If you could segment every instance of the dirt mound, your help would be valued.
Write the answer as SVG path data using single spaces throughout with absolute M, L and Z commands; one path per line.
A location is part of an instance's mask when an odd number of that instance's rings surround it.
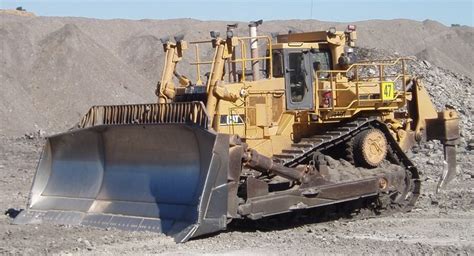
M 34 53 L 32 45 L 27 39 L 19 41 L 20 47 L 14 40 L 6 41 L 6 47 L 16 50 L 7 51 L 6 60 L 13 59 L 5 73 L 6 78 L 12 77 L 14 83 L 8 82 L 3 83 L 9 96 L 4 100 L 6 112 L 1 112 L 0 116 L 10 121 L 0 128 L 6 133 L 22 133 L 34 130 L 60 131 L 66 129 L 79 120 L 82 115 L 92 105 L 148 102 L 153 100 L 149 95 L 148 91 L 153 90 L 148 81 L 125 64 L 104 47 L 98 44 L 74 24 L 67 24 L 59 29 L 50 33 L 34 45 Z M 28 57 L 34 55 L 34 60 Z
M 163 47 L 161 41 L 156 37 L 152 35 L 142 35 L 144 36 L 132 37 L 126 40 L 120 44 L 119 54 L 125 62 L 134 67 L 136 71 L 151 81 L 158 81 L 160 78 L 161 69 L 160 68 L 159 60 L 163 59 Z
M 358 26 L 359 30 L 360 46 L 371 48 L 377 48 L 399 53 L 403 55 L 413 55 L 429 61 L 437 66 L 448 69 L 455 72 L 464 74 L 473 78 L 474 42 L 474 29 L 470 27 L 450 28 L 443 25 L 435 21 L 427 20 L 423 22 L 414 22 L 407 20 L 395 20 L 391 21 L 374 21 L 366 24 L 362 23 Z
M 77 121 L 91 105 L 112 104 L 118 101 L 125 103 L 143 102 L 147 91 L 147 81 L 130 69 L 105 48 L 97 43 L 85 34 L 75 24 L 67 24 L 60 29 L 49 34 L 46 38 L 39 42 L 40 51 L 31 71 L 33 84 L 32 93 L 36 99 L 45 99 L 50 101 L 46 102 L 50 107 L 49 111 L 45 111 L 49 120 L 63 121 L 69 123 Z M 36 102 L 36 108 L 43 108 L 45 101 Z M 50 70 L 54 70 L 54 75 L 50 75 Z M 55 126 L 49 126 L 45 129 L 50 129 Z
M 185 34 L 188 41 L 199 39 L 208 38 L 211 30 L 225 31 L 225 25 L 233 22 L 209 21 L 201 21 L 190 19 L 162 20 L 102 20 L 81 18 L 57 17 L 23 17 L 12 15 L 0 14 L 2 21 L 0 29 L 0 40 L 2 44 L 0 51 L 2 67 L 0 71 L 0 134 L 19 136 L 27 133 L 42 130 L 49 134 L 61 131 L 72 126 L 92 104 L 115 104 L 149 102 L 155 101 L 154 89 L 162 69 L 162 47 L 159 38 L 170 35 Z M 398 53 L 402 55 L 416 55 L 421 59 L 427 59 L 433 68 L 423 69 L 424 73 L 443 72 L 447 69 L 472 77 L 474 53 L 473 28 L 469 27 L 450 28 L 433 21 L 418 22 L 406 20 L 394 20 L 388 21 L 375 20 L 369 21 L 357 22 L 359 34 L 359 47 L 376 48 Z M 324 30 L 333 25 L 343 30 L 347 24 L 306 20 L 267 21 L 260 28 L 260 33 L 268 35 L 272 32 L 287 33 L 289 29 L 300 31 Z M 452 94 L 466 95 L 466 90 L 472 88 L 472 83 L 463 82 Z M 247 35 L 247 23 L 239 22 L 238 35 Z M 460 74 L 450 73 L 453 81 L 461 81 Z M 446 85 L 446 92 L 451 84 L 451 80 Z

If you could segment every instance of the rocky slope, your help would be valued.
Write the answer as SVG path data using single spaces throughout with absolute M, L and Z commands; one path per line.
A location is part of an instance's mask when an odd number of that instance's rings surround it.
M 72 126 L 91 105 L 151 102 L 155 100 L 154 89 L 162 67 L 162 50 L 159 38 L 168 35 L 185 34 L 187 40 L 207 38 L 210 30 L 225 31 L 225 25 L 231 22 L 201 21 L 189 19 L 167 20 L 101 20 L 81 18 L 55 17 L 23 17 L 0 13 L 1 68 L 0 73 L 0 134 L 12 135 L 16 136 L 40 130 L 49 134 L 62 131 Z M 396 52 L 402 55 L 415 55 L 433 64 L 428 73 L 433 73 L 437 78 L 437 66 L 454 71 L 450 77 L 466 75 L 471 78 L 474 58 L 473 27 L 450 28 L 433 21 L 418 22 L 406 20 L 373 20 L 357 22 L 359 34 L 359 47 L 383 49 L 392 53 Z M 346 24 L 304 20 L 267 21 L 260 28 L 261 34 L 269 34 L 273 32 L 286 33 L 289 29 L 303 31 L 322 30 L 334 25 L 343 30 Z M 239 23 L 238 33 L 245 36 L 248 32 L 246 23 Z M 436 82 L 447 89 L 452 81 L 444 81 L 444 77 Z M 466 86 L 461 90 L 472 90 L 472 83 L 466 80 L 471 86 Z M 459 95 L 456 90 L 450 94 Z

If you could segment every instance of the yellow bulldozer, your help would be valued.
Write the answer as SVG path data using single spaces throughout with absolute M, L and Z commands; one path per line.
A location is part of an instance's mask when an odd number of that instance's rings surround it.
M 225 35 L 212 30 L 210 40 L 188 42 L 181 36 L 162 39 L 165 59 L 162 75 L 156 89 L 157 103 L 92 107 L 72 130 L 47 138 L 37 169 L 27 207 L 13 221 L 17 224 L 48 222 L 166 233 L 180 243 L 190 238 L 223 230 L 232 220 L 243 219 L 256 220 L 275 215 L 334 205 L 358 201 L 381 211 L 385 209 L 410 210 L 420 193 L 420 174 L 405 153 L 416 143 L 436 139 L 444 144 L 446 162 L 438 188 L 442 188 L 456 175 L 456 147 L 459 137 L 459 121 L 457 113 L 451 108 L 437 112 L 421 80 L 408 73 L 410 58 L 384 60 L 358 61 L 353 49 L 357 36 L 354 25 L 343 31 L 333 28 L 323 31 L 267 36 L 258 35 L 257 30 L 263 21 L 250 22 L 248 36 L 237 36 L 236 25 L 228 25 Z

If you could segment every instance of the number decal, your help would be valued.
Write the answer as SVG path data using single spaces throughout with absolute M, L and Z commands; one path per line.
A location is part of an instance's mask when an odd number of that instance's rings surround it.
M 394 82 L 382 82 L 381 87 L 382 85 L 382 100 L 393 100 L 394 98 L 395 93 L 394 92 Z

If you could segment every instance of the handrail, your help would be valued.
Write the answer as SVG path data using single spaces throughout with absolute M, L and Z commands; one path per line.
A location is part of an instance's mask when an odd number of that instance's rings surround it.
M 272 55 L 261 57 L 251 58 L 247 58 L 247 46 L 246 41 L 248 40 L 259 39 L 265 39 L 267 42 L 267 48 L 270 53 L 272 52 L 272 46 L 270 37 L 266 36 L 259 36 L 253 37 L 247 36 L 249 37 L 238 37 L 238 40 L 241 47 L 241 54 L 240 58 L 236 58 L 235 60 L 229 61 L 231 62 L 238 63 L 240 62 L 242 66 L 242 70 L 245 71 L 246 69 L 246 62 L 252 61 L 265 60 L 270 60 L 268 76 L 271 77 L 273 76 L 273 70 Z M 241 79 L 242 81 L 246 81 L 245 76 L 246 78 L 245 72 L 242 72 L 242 76 Z
M 401 93 L 397 90 L 391 102 L 402 99 L 404 105 L 406 102 L 406 93 L 407 81 L 410 76 L 406 72 L 406 61 L 412 61 L 415 59 L 411 57 L 400 57 L 394 60 L 377 60 L 354 63 L 344 70 L 319 70 L 314 73 L 317 85 L 321 81 L 329 81 L 329 88 L 324 88 L 320 89 L 318 86 L 315 92 L 315 98 L 318 99 L 320 92 L 331 92 L 331 107 L 327 108 L 319 107 L 319 104 L 316 104 L 316 110 L 325 110 L 340 111 L 351 109 L 355 104 L 360 105 L 361 103 L 376 102 L 386 103 L 388 101 L 383 99 L 381 95 L 383 91 L 382 82 L 387 82 L 389 81 L 395 83 L 401 81 L 402 87 Z M 345 106 L 339 106 L 337 103 L 337 97 L 334 92 L 349 91 L 355 87 L 356 98 Z M 361 99 L 360 94 L 360 88 L 369 87 L 376 87 L 378 83 L 380 87 L 379 98 L 375 99 Z M 354 84 L 353 86 L 348 86 L 345 88 L 335 88 L 338 75 L 353 72 L 355 79 L 351 80 Z M 376 67 L 379 75 L 373 76 L 369 76 L 359 77 L 359 68 L 367 68 L 370 67 Z M 388 67 L 398 66 L 401 65 L 401 70 L 394 74 L 385 74 L 387 66 Z M 328 78 L 320 78 L 320 74 L 327 74 Z M 347 75 L 343 77 L 348 77 Z
M 253 37 L 247 36 L 245 37 L 236 37 L 240 45 L 240 58 L 236 58 L 228 60 L 229 63 L 241 63 L 242 70 L 245 71 L 247 66 L 247 62 L 266 60 L 270 60 L 268 70 L 268 76 L 271 77 L 273 76 L 273 70 L 272 55 L 266 56 L 259 56 L 255 58 L 248 58 L 247 55 L 248 48 L 247 41 L 257 39 L 262 39 L 266 41 L 267 47 L 270 53 L 272 52 L 271 38 L 267 36 L 259 36 Z M 193 41 L 188 43 L 191 45 L 195 45 L 195 61 L 189 63 L 189 65 L 196 66 L 196 71 L 198 79 L 201 77 L 200 70 L 201 65 L 211 65 L 210 70 L 211 74 L 213 69 L 216 51 L 214 51 L 214 57 L 210 60 L 200 60 L 199 44 L 212 43 L 212 40 L 202 40 L 198 41 Z M 241 81 L 246 81 L 246 75 L 243 71 L 242 73 Z M 233 52 L 234 56 L 236 56 L 238 52 Z
M 201 77 L 201 65 L 211 65 L 210 72 L 212 72 L 215 57 L 217 48 L 215 49 L 214 50 L 213 58 L 209 60 L 205 60 L 201 61 L 200 58 L 201 57 L 200 52 L 199 45 L 201 44 L 212 43 L 212 40 L 200 40 L 196 41 L 193 41 L 189 42 L 189 45 L 194 45 L 195 51 L 195 60 L 194 62 L 190 62 L 189 65 L 194 66 L 196 66 L 196 75 L 197 79 L 196 84 L 202 84 Z M 209 89 L 209 84 L 207 84 L 211 81 L 209 79 L 206 81 L 206 85 Z
M 414 61 L 416 60 L 416 57 L 414 56 L 405 56 L 403 57 L 399 57 L 396 59 L 381 59 L 369 60 L 365 60 L 357 61 L 357 63 L 355 63 L 352 65 L 357 64 L 374 64 L 372 63 L 379 64 L 386 64 L 382 62 L 390 62 L 394 63 L 398 62 L 403 59 L 405 60 Z
M 190 44 L 201 44 L 206 43 L 210 43 L 213 41 L 210 39 L 206 40 L 202 40 L 192 41 L 188 43 Z
M 383 63 L 379 62 L 382 60 L 377 60 L 379 61 L 378 63 L 374 62 L 373 63 L 371 62 L 358 62 L 350 65 L 347 69 L 343 70 L 320 70 L 316 72 L 325 73 L 346 73 L 350 71 L 355 67 L 360 66 L 376 66 L 381 65 L 388 66 L 392 66 L 396 65 L 402 61 L 413 61 L 415 60 L 411 57 L 400 57 L 390 62 L 392 63 Z M 389 60 L 383 60 L 386 61 L 391 61 Z

